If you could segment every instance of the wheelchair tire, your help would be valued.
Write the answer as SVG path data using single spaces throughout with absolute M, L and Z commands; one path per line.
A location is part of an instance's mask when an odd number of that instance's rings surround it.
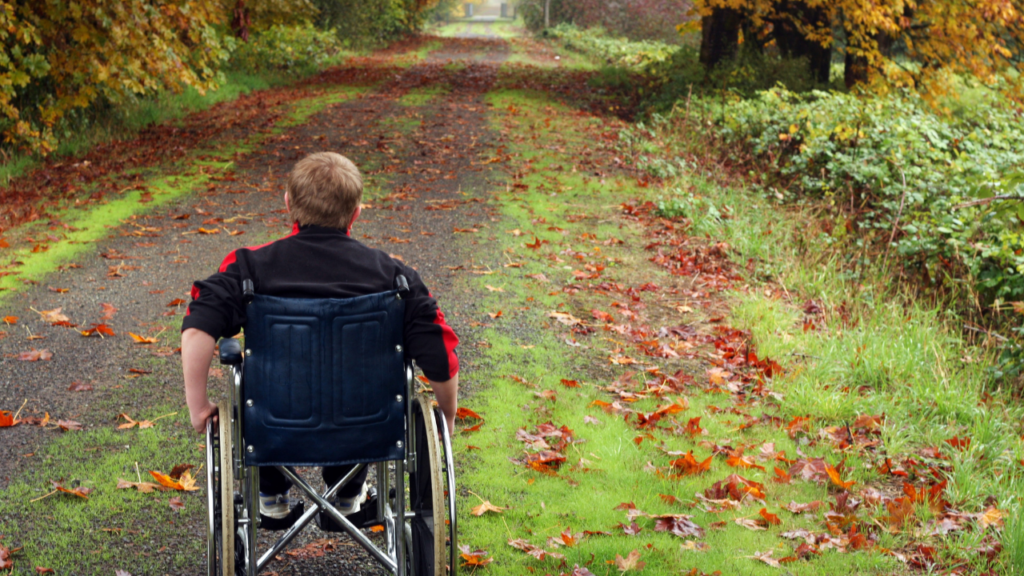
M 213 445 L 207 448 L 214 450 L 214 461 L 219 471 L 212 475 L 214 484 L 206 489 L 215 491 L 213 501 L 214 509 L 210 511 L 214 518 L 214 539 L 211 548 L 215 551 L 220 569 L 216 576 L 235 576 L 236 540 L 233 461 L 232 456 L 231 409 L 229 403 L 220 403 L 219 408 L 217 434 L 213 439 Z
M 440 444 L 437 425 L 430 399 L 418 395 L 414 408 L 412 428 L 416 441 L 415 472 L 409 473 L 409 507 L 413 515 L 407 522 L 411 533 L 411 552 L 408 556 L 411 567 L 410 573 L 415 576 L 445 576 L 450 561 L 445 543 L 447 534 L 446 525 L 445 493 L 447 488 L 447 479 L 442 471 L 443 448 Z

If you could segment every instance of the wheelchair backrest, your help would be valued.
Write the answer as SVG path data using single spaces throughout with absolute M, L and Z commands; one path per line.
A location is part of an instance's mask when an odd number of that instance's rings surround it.
M 316 466 L 392 460 L 404 457 L 404 420 L 407 386 L 403 348 L 404 303 L 396 290 L 347 299 L 302 299 L 255 295 L 247 306 L 242 401 L 245 464 L 252 466 L 275 465 Z

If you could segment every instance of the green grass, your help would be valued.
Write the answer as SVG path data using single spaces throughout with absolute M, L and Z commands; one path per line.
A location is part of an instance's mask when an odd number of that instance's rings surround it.
M 634 426 L 591 405 L 594 400 L 611 400 L 600 388 L 626 370 L 608 367 L 607 335 L 580 338 L 581 348 L 568 347 L 564 339 L 569 333 L 547 318 L 548 311 L 559 309 L 588 319 L 590 307 L 607 308 L 609 300 L 583 291 L 571 297 L 551 289 L 571 281 L 570 270 L 582 266 L 581 260 L 552 265 L 548 254 L 585 253 L 608 264 L 603 279 L 634 285 L 647 281 L 670 283 L 664 273 L 650 266 L 636 248 L 644 242 L 636 230 L 617 221 L 613 207 L 627 198 L 647 194 L 630 179 L 610 177 L 601 185 L 587 174 L 552 170 L 554 164 L 571 165 L 573 151 L 588 138 L 570 112 L 540 96 L 516 92 L 498 92 L 488 98 L 494 110 L 518 109 L 513 120 L 499 117 L 494 126 L 512 134 L 528 133 L 567 151 L 557 154 L 521 143 L 509 146 L 518 164 L 532 161 L 537 170 L 521 179 L 530 189 L 499 194 L 502 220 L 489 250 L 503 261 L 522 262 L 522 268 L 502 268 L 492 263 L 493 274 L 474 276 L 465 281 L 467 289 L 484 295 L 479 322 L 492 325 L 483 331 L 483 357 L 471 376 L 479 384 L 464 403 L 485 419 L 481 431 L 455 438 L 461 466 L 460 487 L 509 510 L 476 518 L 465 513 L 481 501 L 471 494 L 462 498 L 461 542 L 488 550 L 496 561 L 487 568 L 492 575 L 554 571 L 557 561 L 539 562 L 505 543 L 519 537 L 552 551 L 545 541 L 571 527 L 573 532 L 608 531 L 615 535 L 586 537 L 576 548 L 554 550 L 566 554 L 568 565 L 592 562 L 590 569 L 599 575 L 618 571 L 605 563 L 638 549 L 651 574 L 679 573 L 697 567 L 706 572 L 772 574 L 778 571 L 748 557 L 773 548 L 778 559 L 793 549 L 778 537 L 779 527 L 760 533 L 737 527 L 734 518 L 757 516 L 760 505 L 750 504 L 734 512 L 712 513 L 664 502 L 659 494 L 673 495 L 685 501 L 736 470 L 716 458 L 709 473 L 680 480 L 657 476 L 646 468 L 651 464 L 665 468 L 669 459 L 652 441 L 634 442 L 639 433 Z M 516 430 L 547 422 L 570 427 L 582 441 L 565 450 L 568 460 L 557 477 L 545 476 L 508 460 L 523 455 L 523 444 L 515 439 Z M 801 447 L 775 429 L 756 428 L 739 439 L 729 415 L 712 415 L 709 406 L 729 401 L 717 395 L 688 395 L 689 409 L 678 416 L 683 420 L 700 415 L 709 439 L 730 438 L 752 446 L 769 439 L 793 458 L 797 449 L 838 462 L 830 447 Z M 653 531 L 653 520 L 636 519 L 643 530 L 639 536 L 626 536 L 616 526 L 627 519 L 624 512 L 613 508 L 626 501 L 651 514 L 686 513 L 708 533 L 695 541 L 708 545 L 706 553 L 685 550 L 683 538 Z M 830 499 L 824 487 L 809 482 L 770 486 L 768 510 L 784 518 L 784 529 L 817 528 L 817 518 L 795 516 L 780 509 L 780 503 Z M 814 561 L 814 573 L 889 573 L 900 566 L 890 557 L 864 554 L 828 555 Z M 688 438 L 658 433 L 657 442 L 667 450 L 692 450 L 701 461 L 711 453 Z M 853 478 L 863 482 L 873 476 L 855 456 L 846 461 Z M 630 406 L 649 413 L 666 402 L 648 399 Z M 770 472 L 740 471 L 746 477 L 769 485 Z M 522 246 L 534 236 L 551 243 L 535 252 Z M 627 240 L 623 248 L 606 247 L 599 242 L 612 236 Z M 525 278 L 526 274 L 544 273 L 552 282 L 548 284 Z M 541 390 L 555 390 L 555 402 L 536 397 Z M 565 388 L 560 379 L 579 380 L 582 388 Z M 518 237 L 502 232 L 514 228 L 528 233 Z M 519 376 L 535 386 L 531 389 L 510 377 Z M 711 530 L 712 523 L 726 521 L 724 530 Z M 503 316 L 493 320 L 482 314 L 500 311 Z M 600 425 L 584 423 L 586 416 L 598 418 Z M 596 234 L 597 240 L 579 238 L 583 233 Z M 547 220 L 541 226 L 532 222 L 542 215 Z M 583 220 L 568 215 L 587 214 Z M 791 569 L 805 573 L 797 563 Z
M 401 96 L 397 101 L 400 105 L 407 106 L 424 106 L 429 104 L 433 101 L 444 96 L 450 92 L 450 88 L 446 86 L 433 85 L 410 89 L 407 93 Z
M 23 547 L 14 557 L 17 573 L 28 574 L 34 566 L 54 569 L 59 573 L 100 573 L 111 568 L 112 563 L 131 561 L 115 567 L 137 574 L 159 573 L 191 569 L 205 547 L 204 539 L 195 537 L 191 524 L 205 515 L 204 492 L 157 492 L 145 494 L 132 490 L 116 489 L 118 479 L 153 481 L 147 470 L 167 472 L 177 464 L 188 463 L 197 466 L 192 474 L 205 475 L 205 469 L 199 469 L 205 458 L 200 437 L 192 432 L 187 413 L 178 406 L 164 405 L 132 416 L 136 418 L 154 418 L 177 410 L 178 415 L 157 421 L 154 429 L 117 430 L 114 423 L 77 432 L 46 432 L 55 436 L 40 452 L 28 457 L 31 464 L 26 473 L 8 485 L 0 502 L 0 534 L 5 534 L 4 544 L 10 548 Z M 61 481 L 68 488 L 78 485 L 93 489 L 87 500 L 61 493 L 38 499 L 52 490 L 51 481 Z M 186 506 L 176 512 L 167 504 L 171 496 L 179 496 Z
M 484 22 L 458 21 L 436 26 L 428 30 L 432 34 L 442 37 L 455 37 L 469 34 L 476 35 L 490 35 L 504 39 L 508 39 L 522 36 L 527 33 L 520 20 L 513 21 L 509 20 L 502 20 L 489 23 Z

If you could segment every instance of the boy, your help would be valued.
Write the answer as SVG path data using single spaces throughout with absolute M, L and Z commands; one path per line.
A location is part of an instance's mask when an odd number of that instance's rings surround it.
M 391 290 L 398 275 L 407 277 L 411 293 L 405 304 L 405 350 L 430 381 L 449 428 L 452 432 L 457 403 L 458 377 L 457 339 L 417 272 L 378 250 L 369 248 L 350 237 L 350 229 L 359 216 L 363 181 L 355 164 L 337 153 L 320 152 L 300 160 L 289 175 L 284 201 L 294 223 L 292 234 L 268 244 L 234 251 L 225 258 L 217 273 L 193 285 L 192 298 L 182 325 L 182 359 L 186 398 L 192 424 L 197 432 L 204 432 L 206 420 L 218 410 L 207 398 L 207 379 L 217 338 L 237 335 L 246 320 L 238 260 L 244 259 L 257 293 L 283 297 L 308 298 L 347 298 Z M 277 520 L 287 517 L 290 509 L 287 494 L 292 482 L 273 467 L 260 467 L 260 514 Z M 335 504 L 345 515 L 358 512 L 368 493 L 365 482 L 367 466 L 362 472 L 339 491 Z M 324 480 L 329 486 L 341 479 L 352 466 L 324 467 Z

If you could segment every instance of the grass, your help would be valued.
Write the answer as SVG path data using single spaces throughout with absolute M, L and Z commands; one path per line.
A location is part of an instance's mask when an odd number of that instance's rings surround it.
M 131 190 L 116 198 L 92 205 L 86 210 L 77 209 L 73 201 L 66 202 L 64 207 L 51 210 L 52 217 L 70 226 L 59 241 L 45 243 L 45 251 L 33 252 L 34 247 L 13 245 L 6 252 L 13 258 L 22 263 L 17 269 L 19 275 L 0 277 L 0 303 L 9 298 L 29 281 L 40 281 L 62 264 L 72 261 L 77 255 L 92 249 L 91 243 L 109 235 L 107 227 L 110 223 L 124 221 L 133 215 L 150 212 L 196 190 L 207 183 L 211 177 L 230 171 L 235 164 L 230 159 L 236 155 L 252 153 L 265 140 L 281 133 L 286 129 L 303 124 L 313 115 L 334 104 L 356 96 L 366 90 L 361 87 L 335 87 L 322 93 L 290 103 L 287 111 L 272 130 L 252 136 L 241 142 L 213 142 L 208 149 L 193 150 L 179 165 L 157 166 L 142 185 L 151 198 L 149 202 L 140 202 L 143 190 Z M 31 223 L 5 232 L 9 241 L 21 236 L 46 232 L 45 223 Z
M 469 35 L 490 35 L 505 39 L 515 38 L 523 35 L 525 31 L 521 20 L 501 20 L 494 22 L 458 21 L 436 26 L 428 31 L 433 34 L 442 37 L 453 37 Z
M 192 463 L 198 468 L 204 459 L 204 453 L 190 427 L 187 413 L 178 406 L 163 405 L 132 417 L 154 418 L 177 410 L 177 416 L 160 420 L 150 429 L 116 430 L 114 425 L 77 432 L 60 433 L 39 452 L 30 456 L 32 465 L 5 489 L 4 498 L 0 500 L 0 533 L 8 535 L 4 545 L 24 547 L 14 558 L 19 573 L 29 573 L 17 566 L 20 558 L 30 558 L 35 566 L 95 574 L 131 551 L 132 563 L 119 568 L 136 573 L 163 573 L 168 570 L 186 570 L 194 565 L 194 559 L 203 553 L 205 541 L 192 535 L 191 522 L 205 514 L 204 492 L 156 492 L 145 494 L 132 490 L 116 489 L 118 479 L 153 481 L 147 470 L 167 472 L 177 464 Z M 51 481 L 61 481 L 69 488 L 78 485 L 93 489 L 87 500 L 61 493 L 39 499 L 52 490 Z M 171 496 L 180 496 L 185 508 L 176 512 L 167 503 Z M 206 470 L 200 469 L 193 474 L 204 475 Z
M 758 505 L 720 514 L 664 503 L 660 494 L 676 496 L 685 501 L 734 471 L 717 461 L 707 475 L 675 479 L 654 475 L 649 465 L 665 467 L 669 459 L 654 444 L 676 451 L 692 450 L 701 461 L 711 453 L 687 437 L 663 436 L 636 444 L 636 428 L 590 404 L 609 397 L 599 389 L 626 370 L 608 367 L 607 336 L 580 337 L 578 349 L 565 343 L 572 335 L 547 319 L 549 310 L 561 310 L 586 318 L 592 306 L 608 307 L 608 299 L 581 292 L 570 297 L 551 288 L 571 281 L 571 275 L 560 265 L 552 265 L 548 255 L 586 254 L 586 259 L 567 268 L 577 268 L 590 258 L 608 264 L 603 280 L 637 284 L 645 280 L 668 284 L 673 281 L 636 253 L 640 231 L 623 226 L 606 207 L 646 193 L 630 179 L 610 177 L 601 185 L 591 176 L 554 168 L 572 163 L 572 152 L 588 138 L 570 112 L 539 96 L 505 91 L 489 97 L 494 110 L 516 109 L 515 121 L 500 117 L 495 122 L 515 137 L 528 134 L 552 143 L 547 151 L 520 144 L 509 146 L 517 164 L 533 161 L 536 171 L 521 179 L 530 191 L 501 194 L 502 229 L 516 229 L 529 234 L 518 237 L 498 231 L 490 252 L 523 266 L 506 270 L 491 262 L 493 273 L 466 280 L 468 289 L 484 294 L 482 311 L 503 314 L 492 321 L 482 314 L 485 360 L 474 370 L 473 379 L 484 384 L 464 403 L 485 418 L 481 431 L 456 437 L 462 468 L 459 484 L 480 497 L 510 509 L 498 515 L 460 517 L 464 543 L 487 549 L 496 561 L 487 568 L 492 575 L 554 570 L 556 561 L 540 562 L 504 543 L 519 537 L 551 550 L 545 541 L 571 527 L 572 531 L 609 531 L 613 535 L 588 537 L 575 548 L 560 548 L 569 565 L 588 563 L 597 575 L 617 571 L 607 563 L 638 549 L 650 573 L 673 573 L 695 567 L 708 572 L 719 569 L 725 573 L 770 574 L 776 570 L 747 558 L 777 546 L 778 527 L 760 533 L 737 527 L 732 520 L 758 514 Z M 582 442 L 566 449 L 568 460 L 557 477 L 545 476 L 508 460 L 523 456 L 522 443 L 514 439 L 518 428 L 529 430 L 547 421 L 573 429 Z M 615 526 L 626 520 L 624 511 L 613 509 L 625 501 L 650 514 L 686 513 L 708 533 L 695 541 L 709 546 L 706 552 L 691 551 L 683 538 L 653 531 L 653 522 L 640 517 L 641 535 L 628 536 Z M 812 527 L 812 518 L 795 517 L 779 508 L 780 502 L 826 499 L 825 488 L 808 482 L 774 488 L 767 509 L 786 518 L 785 528 Z M 891 558 L 875 555 L 834 555 L 817 560 L 814 566 L 827 574 L 847 570 L 864 573 L 886 572 L 897 566 Z M 691 395 L 683 419 L 701 415 L 708 439 L 735 438 L 735 421 L 711 415 L 711 405 L 724 401 L 713 395 Z M 741 439 L 752 446 L 769 439 L 791 456 L 800 447 L 811 455 L 830 457 L 830 448 L 798 446 L 786 436 L 763 429 Z M 551 243 L 537 252 L 523 248 L 534 236 Z M 600 242 L 612 236 L 626 240 L 625 248 L 605 248 Z M 630 407 L 652 412 L 661 402 L 649 398 Z M 847 461 L 857 480 L 864 477 L 856 457 Z M 768 484 L 766 474 L 748 469 L 744 476 Z M 543 389 L 556 392 L 555 402 L 536 397 Z M 462 511 L 479 503 L 475 496 L 462 498 Z M 544 273 L 553 283 L 537 282 L 524 275 Z M 582 388 L 565 388 L 562 379 L 578 380 Z M 724 520 L 728 527 L 712 531 L 712 524 Z M 596 239 L 576 240 L 585 234 L 596 234 Z M 587 416 L 600 420 L 600 424 L 585 423 Z M 783 557 L 791 548 L 785 547 L 774 556 Z M 542 215 L 547 220 L 540 226 L 534 221 Z M 512 378 L 524 378 L 533 389 Z

